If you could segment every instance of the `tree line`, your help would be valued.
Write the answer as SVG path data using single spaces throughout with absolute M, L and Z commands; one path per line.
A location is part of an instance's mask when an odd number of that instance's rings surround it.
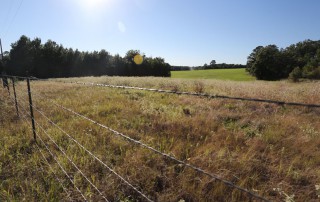
M 246 70 L 252 75 L 261 80 L 277 80 L 287 78 L 297 81 L 300 79 L 320 79 L 320 41 L 305 40 L 291 45 L 284 49 L 279 49 L 276 45 L 260 46 L 256 47 L 248 57 Z
M 172 66 L 171 69 L 172 71 L 176 71 L 193 70 L 198 70 L 215 69 L 229 69 L 242 68 L 246 68 L 246 65 L 238 64 L 234 64 L 220 63 L 216 63 L 215 59 L 214 61 L 213 59 L 209 64 L 205 63 L 204 65 L 200 66 L 191 67 L 189 66 Z
M 74 77 L 85 76 L 99 76 L 103 75 L 116 76 L 151 76 L 170 77 L 170 66 L 162 57 L 147 57 L 138 50 L 129 50 L 123 58 L 118 54 L 112 55 L 104 49 L 99 51 L 87 52 L 77 50 L 79 49 L 66 48 L 58 44 L 55 41 L 49 40 L 43 45 L 40 38 L 31 39 L 23 35 L 19 40 L 11 44 L 11 50 L 4 53 L 4 56 L 0 63 L 0 71 L 10 75 L 26 76 L 27 72 L 29 76 L 34 76 L 40 78 Z

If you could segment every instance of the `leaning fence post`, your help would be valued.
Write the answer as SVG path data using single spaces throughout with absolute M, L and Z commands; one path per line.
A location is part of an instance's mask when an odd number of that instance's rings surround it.
M 27 82 L 28 92 L 29 100 L 30 112 L 32 124 L 32 128 L 34 137 L 35 142 L 36 140 L 36 135 L 35 128 L 35 124 L 33 112 L 33 107 L 31 93 L 30 84 L 30 80 L 28 76 L 27 78 Z
M 4 87 L 6 87 L 8 91 L 9 96 L 10 95 L 10 91 L 9 86 L 8 78 L 9 77 L 5 76 L 3 78 Z
M 17 100 L 16 92 L 15 87 L 15 82 L 14 77 L 11 78 L 12 82 L 13 92 L 14 92 L 15 104 L 17 116 L 19 117 L 18 105 Z

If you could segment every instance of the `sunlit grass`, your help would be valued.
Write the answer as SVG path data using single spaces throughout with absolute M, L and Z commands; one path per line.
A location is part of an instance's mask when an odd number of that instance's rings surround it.
M 158 201 L 206 201 L 211 200 L 244 201 L 249 200 L 247 196 L 220 183 L 145 149 L 128 142 L 93 124 L 77 117 L 50 104 L 49 99 L 80 113 L 161 151 L 216 174 L 241 186 L 249 189 L 271 200 L 282 200 L 286 198 L 282 192 L 294 197 L 297 201 L 317 200 L 317 191 L 315 187 L 319 184 L 320 176 L 318 166 L 320 162 L 318 146 L 320 142 L 319 109 L 282 106 L 260 103 L 200 98 L 181 95 L 163 94 L 136 90 L 116 89 L 68 84 L 51 81 L 41 82 L 31 82 L 34 104 L 57 124 L 93 153 L 152 199 Z M 1 88 L 0 106 L 1 106 L 0 151 L 0 175 L 4 183 L 0 184 L 0 201 L 13 200 L 67 200 L 67 196 L 46 165 L 33 143 L 30 124 L 16 118 L 14 105 L 9 101 L 5 90 Z M 286 82 L 246 82 L 203 80 L 190 80 L 163 78 L 88 77 L 82 78 L 64 79 L 68 80 L 169 89 L 175 89 L 192 92 L 201 91 L 208 93 L 235 96 L 278 99 L 276 100 L 316 103 L 320 100 L 320 82 L 295 84 Z M 136 199 L 141 200 L 138 194 L 122 183 L 104 167 L 85 152 L 56 128 L 46 122 L 40 114 L 35 112 L 36 119 L 94 183 L 112 201 Z M 89 200 L 96 201 L 101 199 L 93 189 L 48 140 L 47 136 L 37 127 L 40 136 L 46 141 Z M 49 161 L 70 192 L 71 196 L 74 200 L 81 200 L 79 195 L 38 140 Z M 17 87 L 19 105 L 27 104 L 25 83 L 20 81 Z M 37 94 L 47 97 L 43 100 Z
M 208 70 L 201 70 L 181 71 L 171 71 L 171 77 L 174 78 L 180 78 L 199 79 L 212 79 L 223 80 L 244 81 L 251 81 L 255 80 L 255 78 L 247 73 L 244 69 L 212 69 Z

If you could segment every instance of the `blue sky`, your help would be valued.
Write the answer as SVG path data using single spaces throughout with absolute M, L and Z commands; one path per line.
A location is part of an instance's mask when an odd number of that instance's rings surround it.
M 161 56 L 172 65 L 186 65 L 195 66 L 207 63 L 214 59 L 219 63 L 238 63 L 245 64 L 247 57 L 256 46 L 274 44 L 284 48 L 289 45 L 307 39 L 320 40 L 320 0 L 314 0 L 23 0 L 1 0 L 0 13 L 0 36 L 2 40 L 4 50 L 10 50 L 10 44 L 18 40 L 23 34 L 31 38 L 40 37 L 45 43 L 49 38 L 66 47 L 78 48 L 83 51 L 89 51 L 105 49 L 112 54 L 118 53 L 123 56 L 129 49 L 137 49 L 149 56 Z

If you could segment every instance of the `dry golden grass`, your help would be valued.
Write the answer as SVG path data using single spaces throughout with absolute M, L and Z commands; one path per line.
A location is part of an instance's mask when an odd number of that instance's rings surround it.
M 165 94 L 135 90 L 116 89 L 59 83 L 55 81 L 36 81 L 31 84 L 35 106 L 45 113 L 53 121 L 132 184 L 155 201 L 243 201 L 249 200 L 248 195 L 244 194 L 148 150 L 130 143 L 99 127 L 58 108 L 51 104 L 49 99 L 162 151 L 233 182 L 271 200 L 319 201 L 316 188 L 320 183 L 320 119 L 320 109 L 300 107 L 280 106 L 271 104 L 217 99 L 209 99 L 180 95 Z M 14 106 L 10 101 L 5 90 L 0 89 L 1 119 L 1 135 L 0 140 L 1 148 L 5 148 L 0 151 L 0 176 L 4 182 L 0 186 L 0 200 L 68 200 L 66 195 L 37 150 L 33 141 L 30 124 L 18 119 L 15 115 Z M 320 82 L 308 82 L 297 84 L 284 81 L 278 82 L 241 82 L 206 80 L 186 80 L 159 78 L 89 77 L 67 80 L 158 88 L 193 92 L 200 91 L 212 94 L 269 99 L 294 102 L 319 103 L 320 97 Z M 110 201 L 141 201 L 141 197 L 117 178 L 35 111 L 35 118 L 100 190 L 105 194 Z M 80 174 L 54 146 L 43 132 L 37 127 L 38 134 L 49 146 L 89 200 L 96 201 L 102 199 Z M 41 147 L 51 165 L 71 192 L 71 196 L 75 201 L 81 198 L 42 145 Z M 27 102 L 25 81 L 17 85 L 19 104 L 26 106 Z M 47 98 L 42 99 L 36 93 Z

